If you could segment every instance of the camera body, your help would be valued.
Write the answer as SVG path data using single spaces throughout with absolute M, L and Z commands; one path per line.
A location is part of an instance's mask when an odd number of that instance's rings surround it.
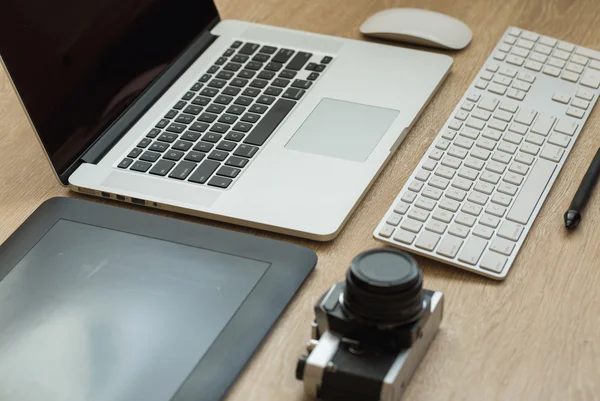
M 312 326 L 312 339 L 307 346 L 309 354 L 300 358 L 296 373 L 297 378 L 304 381 L 305 392 L 314 397 L 328 401 L 396 401 L 400 399 L 404 390 L 438 331 L 442 319 L 444 298 L 442 293 L 421 289 L 422 275 L 413 259 L 403 252 L 392 250 L 377 250 L 358 255 L 349 271 L 346 281 L 337 283 L 320 299 L 315 307 L 315 320 Z M 406 283 L 381 286 L 381 281 L 374 286 L 363 285 L 364 274 L 359 278 L 352 270 L 358 264 L 365 264 L 367 259 L 380 263 L 383 259 L 389 263 L 391 257 L 398 256 L 402 264 L 406 262 L 416 275 L 410 276 Z M 387 259 L 373 257 L 385 251 Z M 370 270 L 379 274 L 382 268 L 376 266 Z M 380 314 L 391 303 L 388 313 Z M 378 299 L 367 299 L 375 293 Z M 381 293 L 379 286 L 386 290 Z M 395 286 L 396 291 L 388 291 Z

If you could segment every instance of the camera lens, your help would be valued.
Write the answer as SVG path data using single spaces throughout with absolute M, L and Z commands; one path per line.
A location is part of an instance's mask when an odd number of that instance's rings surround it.
M 414 259 L 406 253 L 390 249 L 381 249 L 364 252 L 356 257 L 347 273 L 343 304 L 344 309 L 362 320 L 376 324 L 387 324 L 397 326 L 411 323 L 417 320 L 423 313 L 423 303 L 422 288 L 423 276 Z

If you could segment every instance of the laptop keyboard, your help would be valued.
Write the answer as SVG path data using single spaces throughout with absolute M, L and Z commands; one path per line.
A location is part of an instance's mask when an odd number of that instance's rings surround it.
M 225 189 L 229 188 L 260 150 L 270 136 L 298 102 L 319 78 L 334 58 L 328 56 L 258 44 L 235 41 L 189 89 L 140 141 L 117 166 L 118 168 L 203 185 Z

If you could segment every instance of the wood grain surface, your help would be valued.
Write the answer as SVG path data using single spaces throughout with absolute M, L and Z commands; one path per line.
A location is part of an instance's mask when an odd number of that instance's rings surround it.
M 592 115 L 567 161 L 506 281 L 499 283 L 422 258 L 417 259 L 424 271 L 426 288 L 445 292 L 446 306 L 442 328 L 409 386 L 404 400 L 600 400 L 600 194 L 595 194 L 578 230 L 568 236 L 563 227 L 562 216 L 600 142 L 600 113 L 596 110 Z M 296 362 L 309 338 L 314 303 L 325 290 L 341 279 L 352 258 L 361 251 L 382 246 L 371 238 L 373 230 L 507 27 L 513 25 L 600 50 L 600 2 L 596 0 L 302 0 L 219 0 L 218 5 L 223 18 L 245 20 L 361 40 L 358 27 L 373 12 L 392 7 L 420 7 L 447 13 L 466 22 L 473 29 L 473 43 L 463 51 L 450 53 L 455 61 L 451 74 L 336 240 L 326 243 L 317 243 L 166 213 L 172 217 L 253 233 L 300 244 L 316 250 L 319 257 L 318 267 L 289 307 L 228 396 L 228 401 L 305 400 L 302 384 L 294 379 Z M 57 182 L 4 74 L 0 73 L 0 241 L 4 241 L 44 200 L 56 196 L 75 196 Z

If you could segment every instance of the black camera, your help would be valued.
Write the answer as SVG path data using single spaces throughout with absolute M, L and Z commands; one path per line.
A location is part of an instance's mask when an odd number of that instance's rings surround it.
M 315 308 L 312 338 L 307 347 L 309 354 L 300 358 L 296 371 L 296 378 L 303 381 L 306 394 L 327 401 L 398 401 L 436 334 L 442 319 L 443 309 L 443 293 L 422 289 L 423 276 L 414 259 L 406 253 L 390 249 L 379 249 L 365 252 L 357 256 L 348 270 L 345 282 L 338 282 L 320 299 Z

